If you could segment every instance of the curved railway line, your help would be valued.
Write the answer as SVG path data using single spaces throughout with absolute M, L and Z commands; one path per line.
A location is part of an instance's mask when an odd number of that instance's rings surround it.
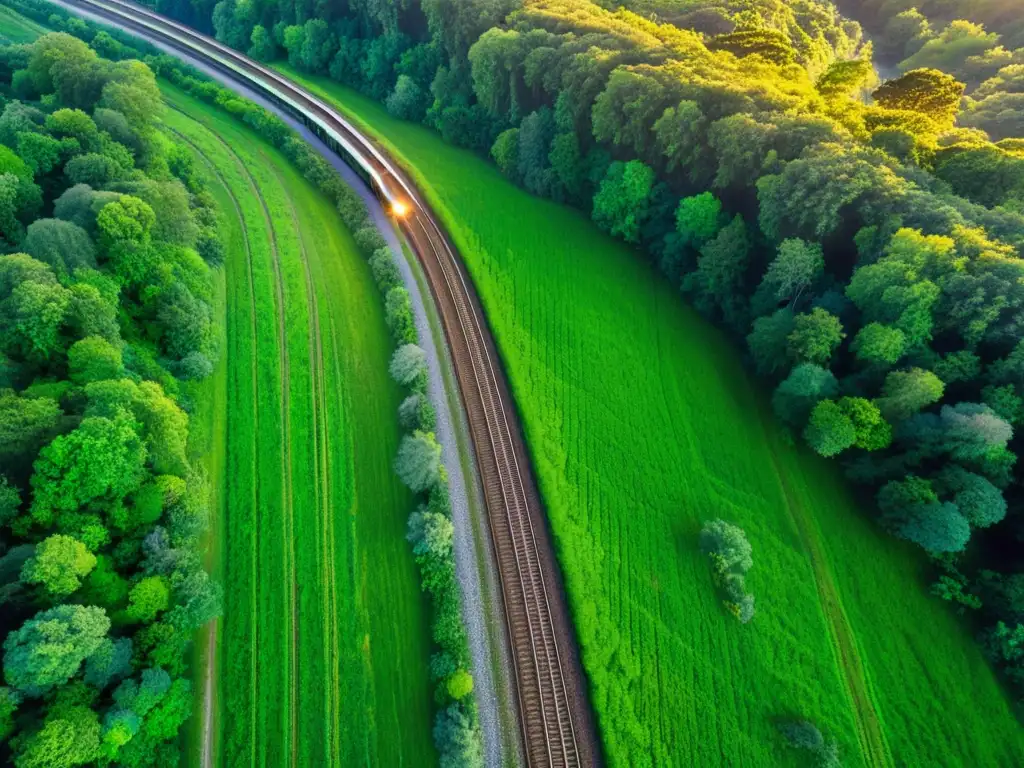
M 462 263 L 414 184 L 385 154 L 333 108 L 284 77 L 212 39 L 149 10 L 121 0 L 65 0 L 132 33 L 180 50 L 223 72 L 228 78 L 242 81 L 306 124 L 359 173 L 391 208 L 425 272 L 440 315 L 461 392 L 481 479 L 501 581 L 526 759 L 530 766 L 589 766 L 599 763 L 599 754 L 571 625 L 546 524 L 505 378 L 478 299 Z

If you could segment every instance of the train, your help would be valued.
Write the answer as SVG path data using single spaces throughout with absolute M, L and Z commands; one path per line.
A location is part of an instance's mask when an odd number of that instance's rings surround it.
M 262 96 L 284 110 L 306 126 L 337 154 L 364 180 L 393 216 L 404 220 L 422 206 L 415 192 L 388 159 L 341 115 L 324 102 L 295 88 L 290 82 L 273 70 L 207 36 L 193 30 L 187 26 L 160 16 L 139 5 L 118 0 L 68 0 L 69 5 L 81 7 L 103 17 L 114 14 L 119 21 L 124 21 L 123 13 L 130 13 L 133 18 L 130 24 L 137 24 L 170 46 L 193 56 L 233 77 L 240 77 L 255 87 Z

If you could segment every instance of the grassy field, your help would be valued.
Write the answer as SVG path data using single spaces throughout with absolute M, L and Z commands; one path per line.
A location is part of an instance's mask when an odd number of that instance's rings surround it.
M 834 467 L 788 445 L 728 341 L 683 304 L 677 294 L 626 248 L 604 236 L 577 212 L 532 197 L 503 180 L 489 162 L 444 144 L 433 132 L 390 118 L 379 104 L 324 79 L 300 78 L 373 132 L 413 170 L 467 258 L 511 379 L 559 550 L 606 750 L 614 764 L 770 766 L 800 763 L 774 732 L 776 718 L 809 717 L 839 739 L 845 765 L 1004 766 L 1019 764 L 1024 735 L 977 645 L 942 604 L 925 594 L 920 560 L 859 513 Z M 695 539 L 703 521 L 720 516 L 745 528 L 754 547 L 754 567 L 747 579 L 759 606 L 755 620 L 744 627 L 723 611 Z
M 274 150 L 238 123 L 168 87 L 166 125 L 174 139 L 191 146 L 223 213 L 222 229 L 229 251 L 226 267 L 226 464 L 222 492 L 224 517 L 220 552 L 225 588 L 225 612 L 218 629 L 214 765 L 414 765 L 433 759 L 430 731 L 429 632 L 417 576 L 403 533 L 411 499 L 390 470 L 399 435 L 395 415 L 400 395 L 386 374 L 391 343 L 369 270 L 331 205 Z
M 30 43 L 49 30 L 9 8 L 0 4 L 0 45 Z

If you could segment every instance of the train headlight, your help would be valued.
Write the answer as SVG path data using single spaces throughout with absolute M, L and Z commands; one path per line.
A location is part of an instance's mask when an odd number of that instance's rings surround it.
M 397 201 L 392 204 L 391 209 L 393 215 L 399 218 L 403 218 L 409 213 L 410 209 L 408 205 L 400 201 Z

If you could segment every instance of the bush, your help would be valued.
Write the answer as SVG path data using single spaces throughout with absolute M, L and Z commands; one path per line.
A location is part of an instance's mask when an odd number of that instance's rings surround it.
M 416 431 L 402 439 L 395 462 L 395 469 L 403 483 L 415 493 L 420 493 L 429 489 L 438 480 L 440 464 L 441 448 L 432 433 Z
M 395 287 L 388 291 L 385 301 L 385 319 L 394 339 L 397 344 L 409 344 L 418 340 L 408 292 L 403 287 Z
M 392 378 L 399 384 L 405 386 L 411 386 L 420 378 L 425 377 L 427 368 L 426 363 L 426 354 L 422 349 L 414 344 L 407 343 L 397 349 L 393 355 L 389 368 Z
M 752 566 L 752 548 L 742 529 L 719 519 L 706 522 L 700 534 L 700 548 L 708 556 L 712 566 L 714 578 L 723 596 L 723 603 L 728 611 L 745 625 L 753 618 L 755 611 L 753 596 L 747 592 L 745 585 L 745 574 Z
M 393 260 L 390 249 L 385 247 L 375 250 L 369 261 L 373 277 L 380 291 L 385 294 L 394 287 L 401 285 L 401 277 L 398 269 Z

